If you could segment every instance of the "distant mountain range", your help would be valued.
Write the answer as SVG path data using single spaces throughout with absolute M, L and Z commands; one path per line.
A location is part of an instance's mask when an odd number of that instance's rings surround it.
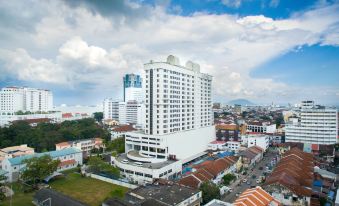
M 244 99 L 234 99 L 236 100 L 232 100 L 228 102 L 228 104 L 233 105 L 237 104 L 240 105 L 244 106 L 246 105 L 250 106 L 252 105 L 256 105 L 256 104 L 248 100 Z

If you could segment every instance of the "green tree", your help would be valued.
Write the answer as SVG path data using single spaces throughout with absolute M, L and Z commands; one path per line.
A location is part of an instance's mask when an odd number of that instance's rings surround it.
M 109 151 L 115 151 L 120 154 L 120 153 L 124 153 L 125 151 L 125 138 L 121 137 L 122 138 L 117 138 L 111 141 L 108 141 L 106 144 L 106 150 Z
M 93 112 L 94 118 L 97 122 L 101 122 L 103 118 L 103 112 L 95 112 L 94 114 Z
M 4 187 L 6 186 L 5 181 L 6 183 L 7 177 L 4 175 L 0 175 L 0 201 L 4 200 L 6 198 L 5 194 L 5 190 Z
M 91 156 L 88 161 L 87 165 L 89 166 L 89 171 L 92 173 L 105 173 L 111 175 L 112 175 L 117 178 L 120 176 L 120 172 L 116 167 L 112 166 L 101 159 L 100 157 L 96 156 Z
M 114 198 L 117 198 L 122 199 L 124 197 L 124 193 L 125 194 L 123 189 L 121 188 L 117 188 L 115 189 L 111 192 L 111 196 Z
M 205 204 L 214 199 L 219 199 L 221 198 L 220 193 L 220 191 L 217 185 L 211 182 L 205 182 L 203 183 L 202 183 L 199 189 L 202 191 L 203 204 Z
M 60 160 L 53 160 L 49 155 L 45 155 L 40 157 L 35 157 L 28 159 L 24 160 L 25 165 L 26 163 L 26 168 L 23 172 L 21 176 L 21 178 L 25 181 L 32 183 L 34 187 L 37 183 L 39 183 L 45 178 L 52 174 L 57 170 L 59 163 L 60 165 Z
M 224 175 L 222 179 L 223 179 L 223 184 L 227 186 L 228 185 L 234 180 L 236 179 L 236 176 L 232 174 L 229 173 L 229 174 Z

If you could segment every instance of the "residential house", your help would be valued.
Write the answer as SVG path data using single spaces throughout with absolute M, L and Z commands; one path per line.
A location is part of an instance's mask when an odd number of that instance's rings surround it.
M 76 148 L 68 148 L 62 150 L 40 153 L 36 153 L 29 155 L 22 156 L 8 159 L 4 159 L 2 163 L 2 169 L 6 171 L 7 173 L 8 181 L 11 182 L 16 181 L 20 178 L 20 173 L 25 169 L 26 165 L 23 161 L 34 157 L 40 157 L 45 155 L 49 155 L 53 160 L 59 159 L 60 161 L 57 171 L 61 171 L 77 167 L 78 165 L 82 165 L 83 161 L 82 160 L 82 151 Z
M 257 146 L 253 146 L 248 148 L 247 149 L 240 152 L 239 152 L 238 156 L 241 157 L 242 161 L 242 166 L 245 168 L 251 168 L 262 159 L 264 150 L 261 147 Z
M 125 137 L 125 135 L 127 132 L 131 132 L 137 130 L 132 126 L 134 125 L 126 124 L 128 125 L 123 125 L 117 126 L 111 129 L 111 140 L 121 137 Z

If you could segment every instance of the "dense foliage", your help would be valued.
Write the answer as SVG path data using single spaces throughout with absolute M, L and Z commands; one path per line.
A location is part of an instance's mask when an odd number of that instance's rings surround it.
M 126 152 L 125 151 L 125 139 L 122 137 L 118 138 L 117 138 L 111 141 L 106 143 L 106 150 L 109 151 L 114 151 L 118 153 L 118 154 Z
M 232 181 L 236 179 L 236 176 L 230 173 L 223 176 L 223 182 L 225 186 L 226 184 L 226 186 L 230 184 Z
M 21 176 L 24 181 L 32 183 L 34 185 L 38 183 L 42 182 L 42 180 L 52 174 L 57 170 L 59 163 L 60 165 L 60 160 L 53 160 L 49 155 L 45 155 L 40 157 L 36 157 L 24 160 L 26 164 L 26 168 L 23 172 Z
M 85 139 L 89 138 L 100 137 L 107 140 L 110 138 L 110 134 L 105 130 L 95 123 L 95 119 L 90 118 L 86 119 L 72 121 L 65 121 L 59 124 L 47 123 L 40 123 L 35 127 L 30 126 L 27 122 L 19 121 L 6 128 L 0 128 L 0 148 L 17 145 L 24 144 L 28 144 L 28 146 L 35 148 L 37 152 L 47 151 L 55 149 L 55 144 L 64 141 L 68 141 L 80 139 Z
M 0 175 L 0 202 L 6 198 L 5 193 L 5 187 L 4 189 L 5 185 L 5 182 L 7 178 L 5 175 Z
M 214 199 L 220 199 L 220 191 L 217 185 L 211 182 L 203 182 L 200 187 L 200 191 L 202 191 L 202 193 L 203 203 L 205 204 Z
M 112 166 L 108 163 L 107 163 L 99 157 L 97 156 L 91 156 L 89 159 L 87 164 L 89 168 L 88 167 L 89 172 L 98 174 L 99 173 L 103 173 L 114 176 L 114 177 L 119 178 L 120 174 L 120 170 L 113 166 Z
M 95 112 L 94 114 L 93 112 L 94 118 L 97 122 L 101 122 L 103 118 L 103 112 Z

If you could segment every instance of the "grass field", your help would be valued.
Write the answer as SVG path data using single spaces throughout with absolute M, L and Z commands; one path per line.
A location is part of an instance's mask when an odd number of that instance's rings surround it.
M 15 193 L 12 199 L 12 205 L 13 206 L 33 206 L 32 202 L 32 198 L 34 194 L 33 192 L 29 193 L 23 193 L 19 184 L 15 183 L 13 183 L 12 189 L 13 189 Z M 0 205 L 9 206 L 11 205 L 10 202 L 10 198 L 7 198 L 2 204 L 0 201 Z
M 60 192 L 70 196 L 87 204 L 91 206 L 99 206 L 107 198 L 111 197 L 115 194 L 123 194 L 129 189 L 127 188 L 105 182 L 91 178 L 83 177 L 79 174 L 75 173 L 70 173 L 66 177 L 62 179 L 58 179 L 50 183 L 50 186 L 54 189 Z
M 64 194 L 72 197 L 82 202 L 91 206 L 99 206 L 107 198 L 114 196 L 119 196 L 124 195 L 128 188 L 123 187 L 105 182 L 91 178 L 87 177 L 83 177 L 79 174 L 75 173 L 68 173 L 66 177 L 57 179 L 49 183 L 52 189 L 56 190 Z M 20 190 L 20 186 L 17 184 L 13 184 L 13 189 L 15 193 L 12 200 L 12 206 L 32 206 L 32 198 L 35 193 L 24 193 Z M 10 204 L 10 199 L 5 199 L 7 200 L 3 203 L 0 202 L 0 205 L 9 206 Z

